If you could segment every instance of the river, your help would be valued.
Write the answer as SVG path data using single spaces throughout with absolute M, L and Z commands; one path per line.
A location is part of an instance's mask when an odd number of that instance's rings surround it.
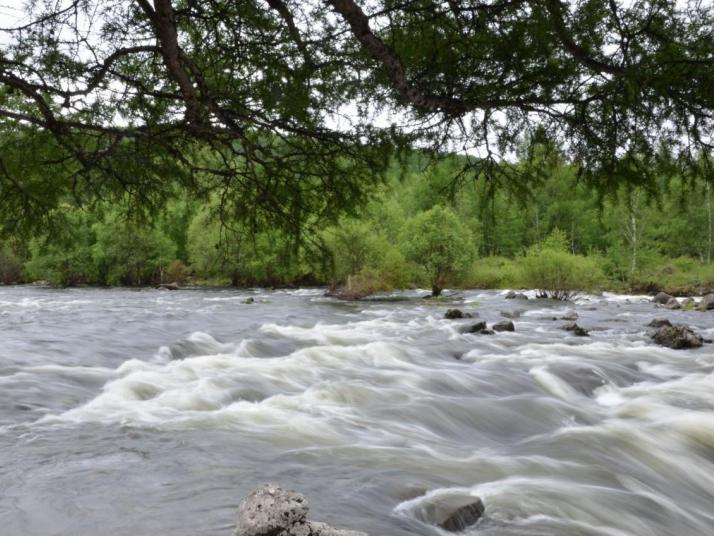
M 301 491 L 311 499 L 311 518 L 378 536 L 444 535 L 428 522 L 429 505 L 449 497 L 480 496 L 487 514 L 468 534 L 478 536 L 703 536 L 714 534 L 714 346 L 682 351 L 657 347 L 648 339 L 646 325 L 655 316 L 689 324 L 707 338 L 714 338 L 714 313 L 659 310 L 643 296 L 582 296 L 573 304 L 505 299 L 500 291 L 467 291 L 458 307 L 492 323 L 513 314 L 516 331 L 485 335 L 463 334 L 460 328 L 474 321 L 443 319 L 448 304 L 418 299 L 420 292 L 406 292 L 391 300 L 345 303 L 322 297 L 322 290 L 199 290 L 59 289 L 0 287 L 0 533 L 4 536 L 170 536 L 232 535 L 237 502 L 260 484 L 270 482 Z M 578 337 L 561 329 L 559 317 L 574 308 L 591 337 Z

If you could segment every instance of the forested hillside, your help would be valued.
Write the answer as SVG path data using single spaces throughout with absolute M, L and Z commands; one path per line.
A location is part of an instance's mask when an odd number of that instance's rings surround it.
M 586 186 L 571 167 L 562 162 L 543 164 L 527 188 L 490 187 L 488 181 L 456 180 L 462 161 L 457 158 L 434 160 L 413 154 L 404 162 L 392 164 L 385 183 L 374 191 L 369 201 L 334 223 L 299 237 L 280 229 L 267 229 L 226 219 L 217 198 L 200 199 L 177 193 L 158 214 L 131 217 L 120 204 L 100 204 L 79 209 L 66 202 L 53 216 L 51 229 L 10 237 L 3 242 L 0 272 L 4 283 L 45 280 L 58 285 L 148 285 L 175 281 L 181 284 L 246 285 L 347 284 L 359 293 L 410 287 L 442 288 L 458 286 L 490 288 L 539 285 L 531 267 L 537 254 L 546 250 L 568 255 L 556 263 L 573 262 L 572 285 L 582 289 L 599 288 L 653 290 L 660 287 L 678 293 L 698 292 L 714 283 L 712 261 L 712 205 L 709 184 L 661 174 L 655 189 L 626 186 L 607 192 Z

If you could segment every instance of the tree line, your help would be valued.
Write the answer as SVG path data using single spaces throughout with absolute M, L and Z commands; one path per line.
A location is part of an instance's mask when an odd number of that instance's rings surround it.
M 57 208 L 52 227 L 14 235 L 8 232 L 0 247 L 0 278 L 5 284 L 43 280 L 59 285 L 151 285 L 166 283 L 248 286 L 326 285 L 346 287 L 356 296 L 398 288 L 429 288 L 436 294 L 446 287 L 539 287 L 589 290 L 600 288 L 646 290 L 664 289 L 677 293 L 698 292 L 714 284 L 712 257 L 712 203 L 709 183 L 660 173 L 656 189 L 623 184 L 607 193 L 583 183 L 575 167 L 561 160 L 539 163 L 540 176 L 528 186 L 528 194 L 508 188 L 493 189 L 489 181 L 471 181 L 455 185 L 462 163 L 457 156 L 434 161 L 416 152 L 406 160 L 390 164 L 385 182 L 374 190 L 368 200 L 326 226 L 307 227 L 300 236 L 283 229 L 226 217 L 218 197 L 196 198 L 180 190 L 161 208 L 150 214 L 131 215 L 120 203 L 102 203 L 81 207 L 66 201 Z

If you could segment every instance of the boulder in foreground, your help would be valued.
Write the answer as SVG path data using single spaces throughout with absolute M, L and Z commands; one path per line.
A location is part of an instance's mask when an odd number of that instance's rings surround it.
M 354 531 L 336 529 L 326 524 L 307 520 L 309 505 L 305 496 L 297 492 L 283 489 L 275 485 L 267 484 L 254 491 L 242 500 L 239 506 L 235 536 L 367 536 L 366 533 Z

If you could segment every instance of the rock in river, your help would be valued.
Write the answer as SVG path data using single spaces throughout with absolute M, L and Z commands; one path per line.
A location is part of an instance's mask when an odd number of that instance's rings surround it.
M 457 532 L 462 531 L 476 523 L 484 514 L 485 508 L 480 498 L 459 508 L 448 516 L 440 525 L 441 528 L 452 532 Z
M 682 307 L 678 300 L 674 297 L 672 298 L 666 302 L 665 307 L 669 309 L 674 310 L 681 309 Z
M 323 523 L 313 522 L 306 519 L 309 508 L 308 502 L 305 496 L 297 492 L 283 489 L 269 483 L 254 491 L 242 500 L 239 506 L 235 536 L 368 536 L 362 532 L 335 529 Z
M 701 303 L 701 308 L 704 310 L 710 310 L 714 309 L 714 293 L 711 293 L 704 296 L 703 297 Z
M 664 292 L 660 292 L 654 296 L 653 301 L 655 303 L 663 305 L 667 304 L 668 301 L 674 297 Z
M 472 318 L 473 314 L 469 313 L 465 313 L 458 309 L 448 309 L 446 312 L 444 317 L 447 319 L 453 319 Z
M 589 336 L 589 332 L 585 329 L 581 327 L 575 322 L 571 322 L 565 325 L 561 328 L 572 333 L 577 336 Z
M 692 331 L 689 327 L 682 325 L 664 325 L 659 327 L 652 337 L 656 343 L 670 348 L 677 349 L 697 348 L 702 346 L 704 341 L 702 337 Z
M 464 333 L 478 333 L 487 328 L 487 325 L 485 321 L 480 321 L 472 325 L 464 327 L 461 331 Z
M 672 326 L 671 322 L 668 319 L 664 318 L 654 318 L 648 325 L 648 327 L 659 328 L 665 326 Z
M 499 332 L 504 331 L 515 331 L 514 323 L 511 321 L 501 321 L 494 324 L 493 323 L 492 329 Z

